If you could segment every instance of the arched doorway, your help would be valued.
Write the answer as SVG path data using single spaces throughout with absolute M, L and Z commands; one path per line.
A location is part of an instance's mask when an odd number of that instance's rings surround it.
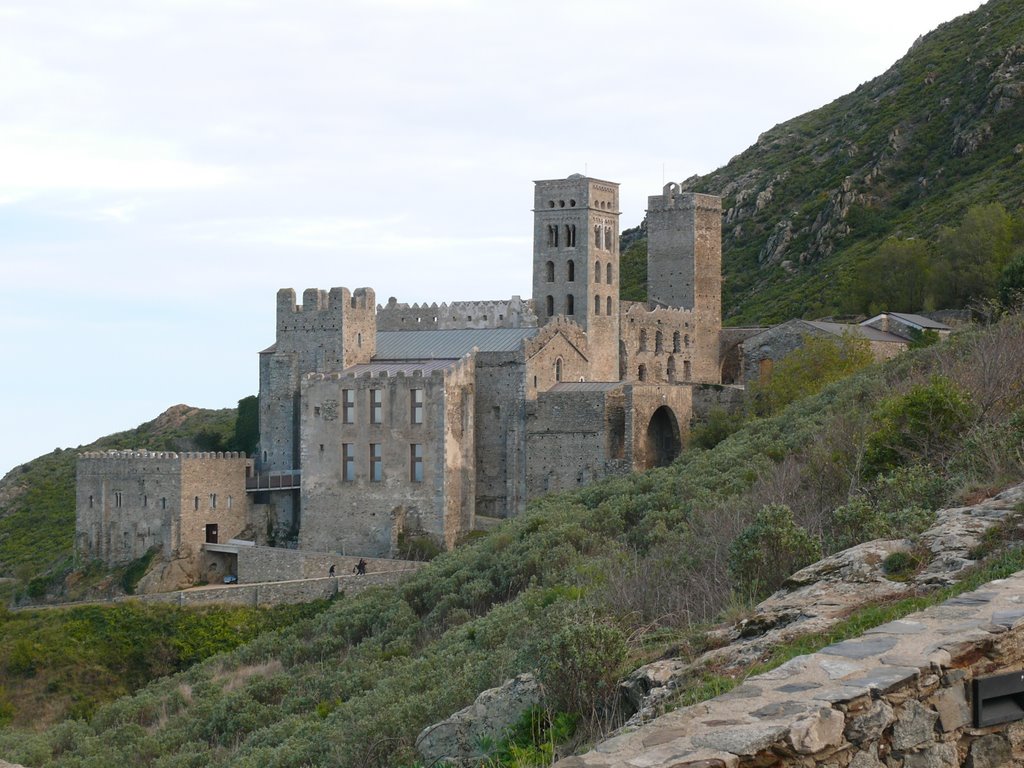
M 679 454 L 681 450 L 681 442 L 679 426 L 675 415 L 668 406 L 661 406 L 653 414 L 647 428 L 643 469 L 668 466 Z

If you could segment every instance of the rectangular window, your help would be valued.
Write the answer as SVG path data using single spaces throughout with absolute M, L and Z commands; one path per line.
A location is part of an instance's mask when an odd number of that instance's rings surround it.
M 355 391 L 350 389 L 342 390 L 342 421 L 346 424 L 353 424 L 355 420 Z
M 422 444 L 410 444 L 410 481 L 418 483 L 423 481 L 423 448 Z
M 342 443 L 342 480 L 345 482 L 353 482 L 355 479 L 355 458 L 353 448 L 353 444 L 349 443 Z
M 370 443 L 370 478 L 371 482 L 382 482 L 382 444 Z
M 115 507 L 119 509 L 122 505 L 122 492 L 115 492 Z
M 411 416 L 411 424 L 423 424 L 423 389 L 410 389 Z
M 370 389 L 370 401 L 371 407 L 370 422 L 373 424 L 382 424 L 382 390 L 378 389 Z
M 216 509 L 217 503 L 217 497 L 215 493 L 211 493 L 210 496 L 210 505 L 211 509 Z

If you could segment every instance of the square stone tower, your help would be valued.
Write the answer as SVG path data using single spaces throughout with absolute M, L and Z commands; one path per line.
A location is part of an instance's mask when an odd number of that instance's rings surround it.
M 576 322 L 587 332 L 591 380 L 618 381 L 619 314 L 619 184 L 574 174 L 566 179 L 535 181 L 533 291 L 534 303 L 539 325 L 543 326 L 554 317 L 563 316 Z

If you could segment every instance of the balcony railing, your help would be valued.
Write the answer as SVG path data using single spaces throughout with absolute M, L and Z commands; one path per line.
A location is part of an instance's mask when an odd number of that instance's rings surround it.
M 272 490 L 291 490 L 300 488 L 301 482 L 301 470 L 289 470 L 273 472 L 262 472 L 246 478 L 246 492 L 256 492 Z

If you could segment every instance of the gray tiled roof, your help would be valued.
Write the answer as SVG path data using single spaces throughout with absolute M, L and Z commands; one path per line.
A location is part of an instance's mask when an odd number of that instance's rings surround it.
M 475 348 L 482 352 L 516 351 L 524 340 L 538 333 L 538 328 L 513 328 L 511 329 L 383 331 L 377 333 L 374 361 L 405 360 L 456 359 L 468 354 Z
M 921 315 L 908 313 L 888 312 L 889 315 L 919 326 L 926 329 L 941 330 L 952 330 L 949 326 L 943 323 Z
M 897 335 L 868 326 L 836 323 L 821 321 L 802 321 L 825 332 L 840 336 L 846 333 L 864 338 L 870 341 L 876 341 L 905 344 L 907 340 Z

